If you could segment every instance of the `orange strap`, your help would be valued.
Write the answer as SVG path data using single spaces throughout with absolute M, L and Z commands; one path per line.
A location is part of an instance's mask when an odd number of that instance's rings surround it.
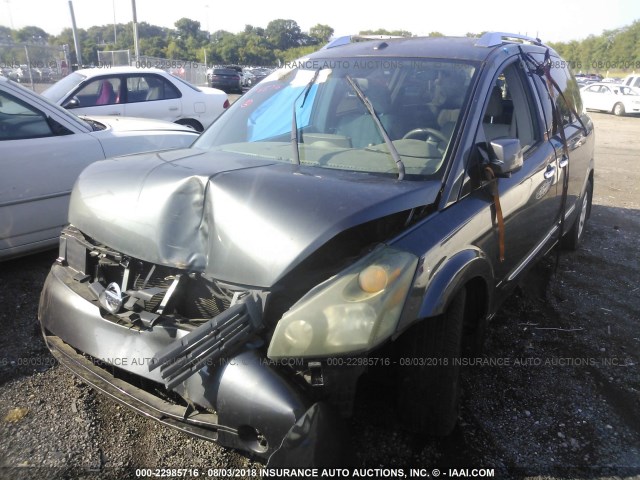
M 488 165 L 484 170 L 487 179 L 491 184 L 491 193 L 492 193 L 496 211 L 496 216 L 498 225 L 499 247 L 499 259 L 502 263 L 505 258 L 505 245 L 504 241 L 505 231 L 503 216 L 499 196 L 499 192 L 497 180 L 493 171 Z

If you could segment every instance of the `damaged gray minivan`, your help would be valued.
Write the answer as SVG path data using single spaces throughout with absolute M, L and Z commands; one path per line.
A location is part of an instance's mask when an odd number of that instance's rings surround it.
M 456 425 L 460 390 L 458 358 L 481 340 L 484 328 L 524 271 L 559 242 L 576 249 L 590 211 L 594 176 L 592 123 L 582 107 L 577 83 L 556 53 L 535 39 L 489 32 L 480 38 L 421 38 L 350 41 L 343 38 L 306 58 L 286 64 L 233 104 L 189 149 L 114 158 L 92 164 L 80 176 L 72 193 L 68 227 L 61 234 L 59 255 L 42 291 L 39 315 L 46 343 L 58 360 L 91 385 L 141 413 L 182 431 L 248 452 L 272 465 L 305 466 L 339 463 L 342 418 L 352 414 L 359 377 L 380 365 L 393 369 L 399 416 L 409 429 L 446 436 Z

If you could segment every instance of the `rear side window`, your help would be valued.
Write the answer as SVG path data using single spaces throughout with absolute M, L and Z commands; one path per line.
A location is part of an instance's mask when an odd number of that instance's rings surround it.
M 573 110 L 580 115 L 583 110 L 582 101 L 579 90 L 579 85 L 567 67 L 551 68 L 551 76 L 560 88 L 565 100 L 555 91 L 553 95 L 559 97 L 557 103 L 564 126 L 572 123 L 577 120 L 572 113 Z M 562 64 L 561 60 L 556 58 L 554 64 Z
M 580 115 L 583 111 L 583 106 L 580 94 L 580 88 L 577 82 L 567 67 L 562 66 L 565 62 L 557 57 L 552 57 L 551 76 L 556 83 L 562 93 L 562 96 L 554 87 L 552 93 L 557 105 L 560 115 L 562 126 L 568 126 L 577 120 L 571 111 L 574 111 Z M 535 83 L 539 91 L 545 114 L 548 126 L 551 126 L 551 102 L 546 85 L 546 81 L 543 76 L 543 79 L 536 78 Z M 532 54 L 536 61 L 543 62 L 543 55 L 539 54 Z
M 132 103 L 161 100 L 180 98 L 180 93 L 177 88 L 164 78 L 156 75 L 135 75 L 127 78 L 127 102 Z

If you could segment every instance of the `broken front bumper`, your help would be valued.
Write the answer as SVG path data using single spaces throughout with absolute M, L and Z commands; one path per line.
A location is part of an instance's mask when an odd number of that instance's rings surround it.
M 149 371 L 150 362 L 158 352 L 166 349 L 190 332 L 178 328 L 156 325 L 146 329 L 134 329 L 103 318 L 97 305 L 77 293 L 78 283 L 73 277 L 74 270 L 55 264 L 47 278 L 40 300 L 39 317 L 46 343 L 56 358 L 90 385 L 142 414 L 190 434 L 251 453 L 269 462 L 269 466 L 336 466 L 342 463 L 344 434 L 341 422 L 330 407 L 322 402 L 314 403 L 303 392 L 271 366 L 258 350 L 246 347 L 213 365 L 206 365 L 174 388 L 181 398 L 172 402 L 173 392 L 166 390 L 159 369 Z

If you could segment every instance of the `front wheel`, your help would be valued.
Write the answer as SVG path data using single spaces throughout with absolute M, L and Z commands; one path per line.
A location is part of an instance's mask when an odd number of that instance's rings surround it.
M 444 314 L 434 318 L 425 319 L 407 331 L 399 341 L 398 363 L 399 367 L 398 410 L 405 427 L 417 433 L 441 436 L 445 436 L 451 433 L 457 423 L 460 394 L 460 360 L 466 298 L 466 291 L 464 287 L 456 294 Z

